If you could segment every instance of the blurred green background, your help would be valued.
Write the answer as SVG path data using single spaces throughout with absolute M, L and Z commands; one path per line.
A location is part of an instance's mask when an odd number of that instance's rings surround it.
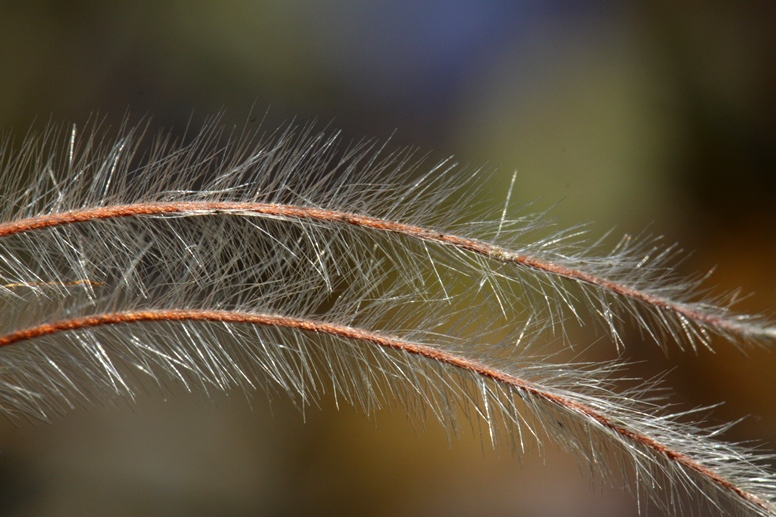
M 31 126 L 42 128 L 48 121 L 83 124 L 95 112 L 117 126 L 125 116 L 152 116 L 152 125 L 178 133 L 222 111 L 225 123 L 243 125 L 252 113 L 270 127 L 291 119 L 343 129 L 346 140 L 373 137 L 430 151 L 430 163 L 454 153 L 463 163 L 498 165 L 504 181 L 486 189 L 498 218 L 512 170 L 519 170 L 513 203 L 553 209 L 561 227 L 590 222 L 592 235 L 651 232 L 694 252 L 680 266 L 687 273 L 717 268 L 708 285 L 717 293 L 739 287 L 753 294 L 737 306 L 740 311 L 774 314 L 776 293 L 776 4 L 767 1 L 710 3 L 573 1 L 263 1 L 77 2 L 72 1 L 0 1 L 0 131 L 21 138 Z M 543 459 L 534 453 L 520 461 L 504 450 L 494 452 L 475 435 L 448 442 L 438 425 L 416 431 L 401 411 L 378 413 L 376 423 L 346 407 L 337 411 L 329 399 L 303 416 L 282 397 L 268 403 L 261 393 L 248 404 L 240 392 L 207 398 L 182 392 L 166 399 L 152 392 L 133 405 L 80 409 L 49 425 L 6 421 L 0 429 L 0 515 L 596 515 L 636 515 L 635 503 L 617 489 L 594 487 L 572 459 L 549 446 Z M 661 354 L 635 337 L 626 359 L 647 362 L 634 371 L 646 377 L 673 368 L 666 378 L 685 407 L 727 401 L 711 415 L 715 423 L 752 415 L 726 435 L 729 440 L 757 440 L 773 451 L 776 440 L 776 364 L 773 353 L 755 349 L 746 356 L 721 343 L 716 352 Z M 603 342 L 585 358 L 612 357 L 612 348 Z

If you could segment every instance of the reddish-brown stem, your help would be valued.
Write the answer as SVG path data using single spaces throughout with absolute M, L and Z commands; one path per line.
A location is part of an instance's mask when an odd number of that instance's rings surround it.
M 745 336 L 757 333 L 749 326 L 693 309 L 683 304 L 664 299 L 604 278 L 569 267 L 551 263 L 531 256 L 517 253 L 496 245 L 477 240 L 444 233 L 413 225 L 357 214 L 327 209 L 280 204 L 249 202 L 207 201 L 180 201 L 176 202 L 139 203 L 80 209 L 38 216 L 0 224 L 0 237 L 36 230 L 70 224 L 107 219 L 141 216 L 157 216 L 175 214 L 207 214 L 230 213 L 259 214 L 280 218 L 313 220 L 342 223 L 385 232 L 400 234 L 416 239 L 443 244 L 478 254 L 499 262 L 515 264 L 596 286 L 611 293 L 641 302 L 656 309 L 669 311 L 689 320 L 697 322 L 718 330 Z M 766 335 L 773 337 L 770 331 Z
M 582 415 L 588 421 L 593 421 L 599 425 L 686 468 L 699 474 L 724 490 L 731 492 L 765 510 L 771 510 L 770 505 L 754 495 L 743 490 L 728 480 L 684 453 L 672 449 L 649 436 L 621 425 L 595 409 L 562 395 L 554 393 L 534 383 L 458 355 L 423 344 L 406 341 L 398 338 L 348 326 L 280 315 L 220 310 L 146 310 L 106 313 L 64 320 L 39 325 L 0 336 L 0 347 L 6 346 L 58 333 L 102 326 L 148 322 L 170 322 L 203 321 L 223 323 L 248 324 L 284 328 L 331 335 L 335 337 L 363 342 L 420 356 L 426 359 L 451 366 L 503 384 L 512 388 L 553 404 L 570 413 Z

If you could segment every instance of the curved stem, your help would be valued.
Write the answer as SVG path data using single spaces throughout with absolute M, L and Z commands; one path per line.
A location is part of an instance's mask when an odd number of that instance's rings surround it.
M 476 374 L 555 405 L 568 413 L 580 415 L 587 421 L 591 421 L 698 474 L 724 490 L 732 493 L 766 511 L 772 511 L 771 506 L 760 498 L 744 490 L 688 455 L 673 449 L 646 434 L 632 430 L 616 422 L 600 411 L 563 395 L 551 392 L 539 385 L 467 358 L 423 344 L 344 325 L 282 315 L 220 310 L 160 310 L 149 310 L 106 313 L 63 320 L 39 325 L 0 336 L 0 347 L 8 346 L 25 341 L 69 331 L 103 326 L 147 322 L 169 322 L 202 321 L 270 326 L 326 334 L 339 338 L 355 340 L 405 352 Z
M 204 215 L 228 213 L 233 214 L 257 214 L 282 218 L 343 223 L 359 227 L 404 235 L 414 239 L 442 244 L 477 254 L 502 263 L 519 265 L 539 271 L 591 285 L 613 294 L 640 302 L 657 310 L 664 310 L 722 332 L 755 337 L 776 338 L 776 329 L 758 327 L 741 323 L 696 309 L 684 304 L 670 300 L 573 268 L 548 262 L 531 256 L 514 252 L 500 246 L 477 240 L 439 232 L 426 228 L 379 218 L 335 210 L 274 203 L 211 201 L 172 201 L 174 202 L 138 203 L 79 209 L 58 213 L 42 215 L 0 224 L 0 237 L 41 229 L 77 223 L 116 218 L 178 214 Z

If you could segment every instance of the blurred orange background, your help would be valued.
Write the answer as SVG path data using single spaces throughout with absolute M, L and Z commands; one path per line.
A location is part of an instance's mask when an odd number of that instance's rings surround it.
M 717 267 L 707 285 L 719 294 L 739 287 L 753 294 L 736 306 L 739 311 L 774 315 L 776 294 L 776 5 L 767 1 L 698 3 L 652 2 L 374 1 L 340 0 L 325 2 L 294 0 L 203 2 L 68 2 L 50 1 L 0 2 L 0 131 L 19 140 L 31 126 L 42 128 L 47 121 L 82 124 L 95 112 L 117 126 L 128 112 L 135 118 L 152 115 L 153 125 L 178 133 L 221 111 L 227 124 L 242 124 L 251 116 L 263 118 L 268 128 L 291 119 L 343 129 L 346 139 L 391 137 L 394 147 L 412 145 L 431 152 L 430 163 L 454 153 L 462 163 L 498 165 L 504 181 L 484 190 L 498 218 L 513 169 L 519 171 L 512 203 L 553 209 L 561 227 L 590 222 L 592 235 L 650 232 L 693 253 L 679 266 L 688 274 Z M 133 404 L 79 409 L 49 424 L 5 420 L 0 428 L 0 515 L 432 515 L 613 516 L 636 515 L 636 502 L 619 490 L 592 485 L 574 459 L 548 446 L 546 454 L 517 458 L 506 450 L 494 450 L 476 434 L 448 441 L 438 425 L 416 430 L 402 410 L 379 412 L 373 420 L 327 400 L 303 415 L 284 398 L 258 395 L 248 402 L 239 391 L 210 398 L 181 391 L 165 399 L 152 391 Z M 624 358 L 639 362 L 633 373 L 646 378 L 670 369 L 666 379 L 684 408 L 726 402 L 711 414 L 713 424 L 750 416 L 725 435 L 725 439 L 776 445 L 776 361 L 772 352 L 752 349 L 747 356 L 720 342 L 713 353 L 670 352 L 668 359 L 636 335 Z M 612 348 L 602 343 L 585 352 L 590 360 L 614 357 Z

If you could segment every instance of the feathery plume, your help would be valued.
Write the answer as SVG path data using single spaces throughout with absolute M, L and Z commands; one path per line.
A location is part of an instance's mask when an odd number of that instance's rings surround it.
M 631 319 L 658 346 L 707 346 L 716 334 L 740 346 L 772 343 L 776 328 L 762 319 L 735 314 L 725 305 L 696 299 L 700 279 L 678 280 L 671 265 L 676 250 L 625 238 L 608 254 L 582 241 L 577 229 L 532 240 L 530 235 L 545 227 L 542 217 L 510 218 L 506 205 L 500 218 L 477 221 L 476 192 L 487 172 L 459 170 L 451 158 L 422 173 L 413 152 L 391 153 L 371 142 L 340 149 L 335 135 L 288 127 L 265 137 L 222 131 L 214 121 L 185 146 L 160 136 L 144 151 L 144 129 L 123 128 L 116 140 L 103 140 L 98 125 L 82 135 L 75 127 L 62 139 L 55 130 L 27 138 L 15 154 L 4 143 L 0 160 L 0 356 L 0 411 L 46 419 L 97 397 L 134 396 L 137 376 L 172 377 L 187 386 L 223 390 L 238 387 L 288 392 L 303 408 L 326 392 L 371 412 L 386 404 L 400 403 L 420 418 L 430 415 L 454 435 L 461 412 L 482 423 L 492 444 L 505 442 L 518 451 L 549 438 L 579 456 L 597 476 L 614 470 L 634 479 L 633 490 L 655 500 L 671 513 L 683 516 L 704 503 L 724 514 L 775 515 L 776 479 L 761 466 L 766 458 L 716 440 L 719 430 L 706 431 L 662 410 L 647 386 L 618 393 L 611 380 L 617 364 L 556 364 L 540 352 L 548 331 L 563 336 L 567 320 L 598 321 L 620 347 L 623 320 Z

